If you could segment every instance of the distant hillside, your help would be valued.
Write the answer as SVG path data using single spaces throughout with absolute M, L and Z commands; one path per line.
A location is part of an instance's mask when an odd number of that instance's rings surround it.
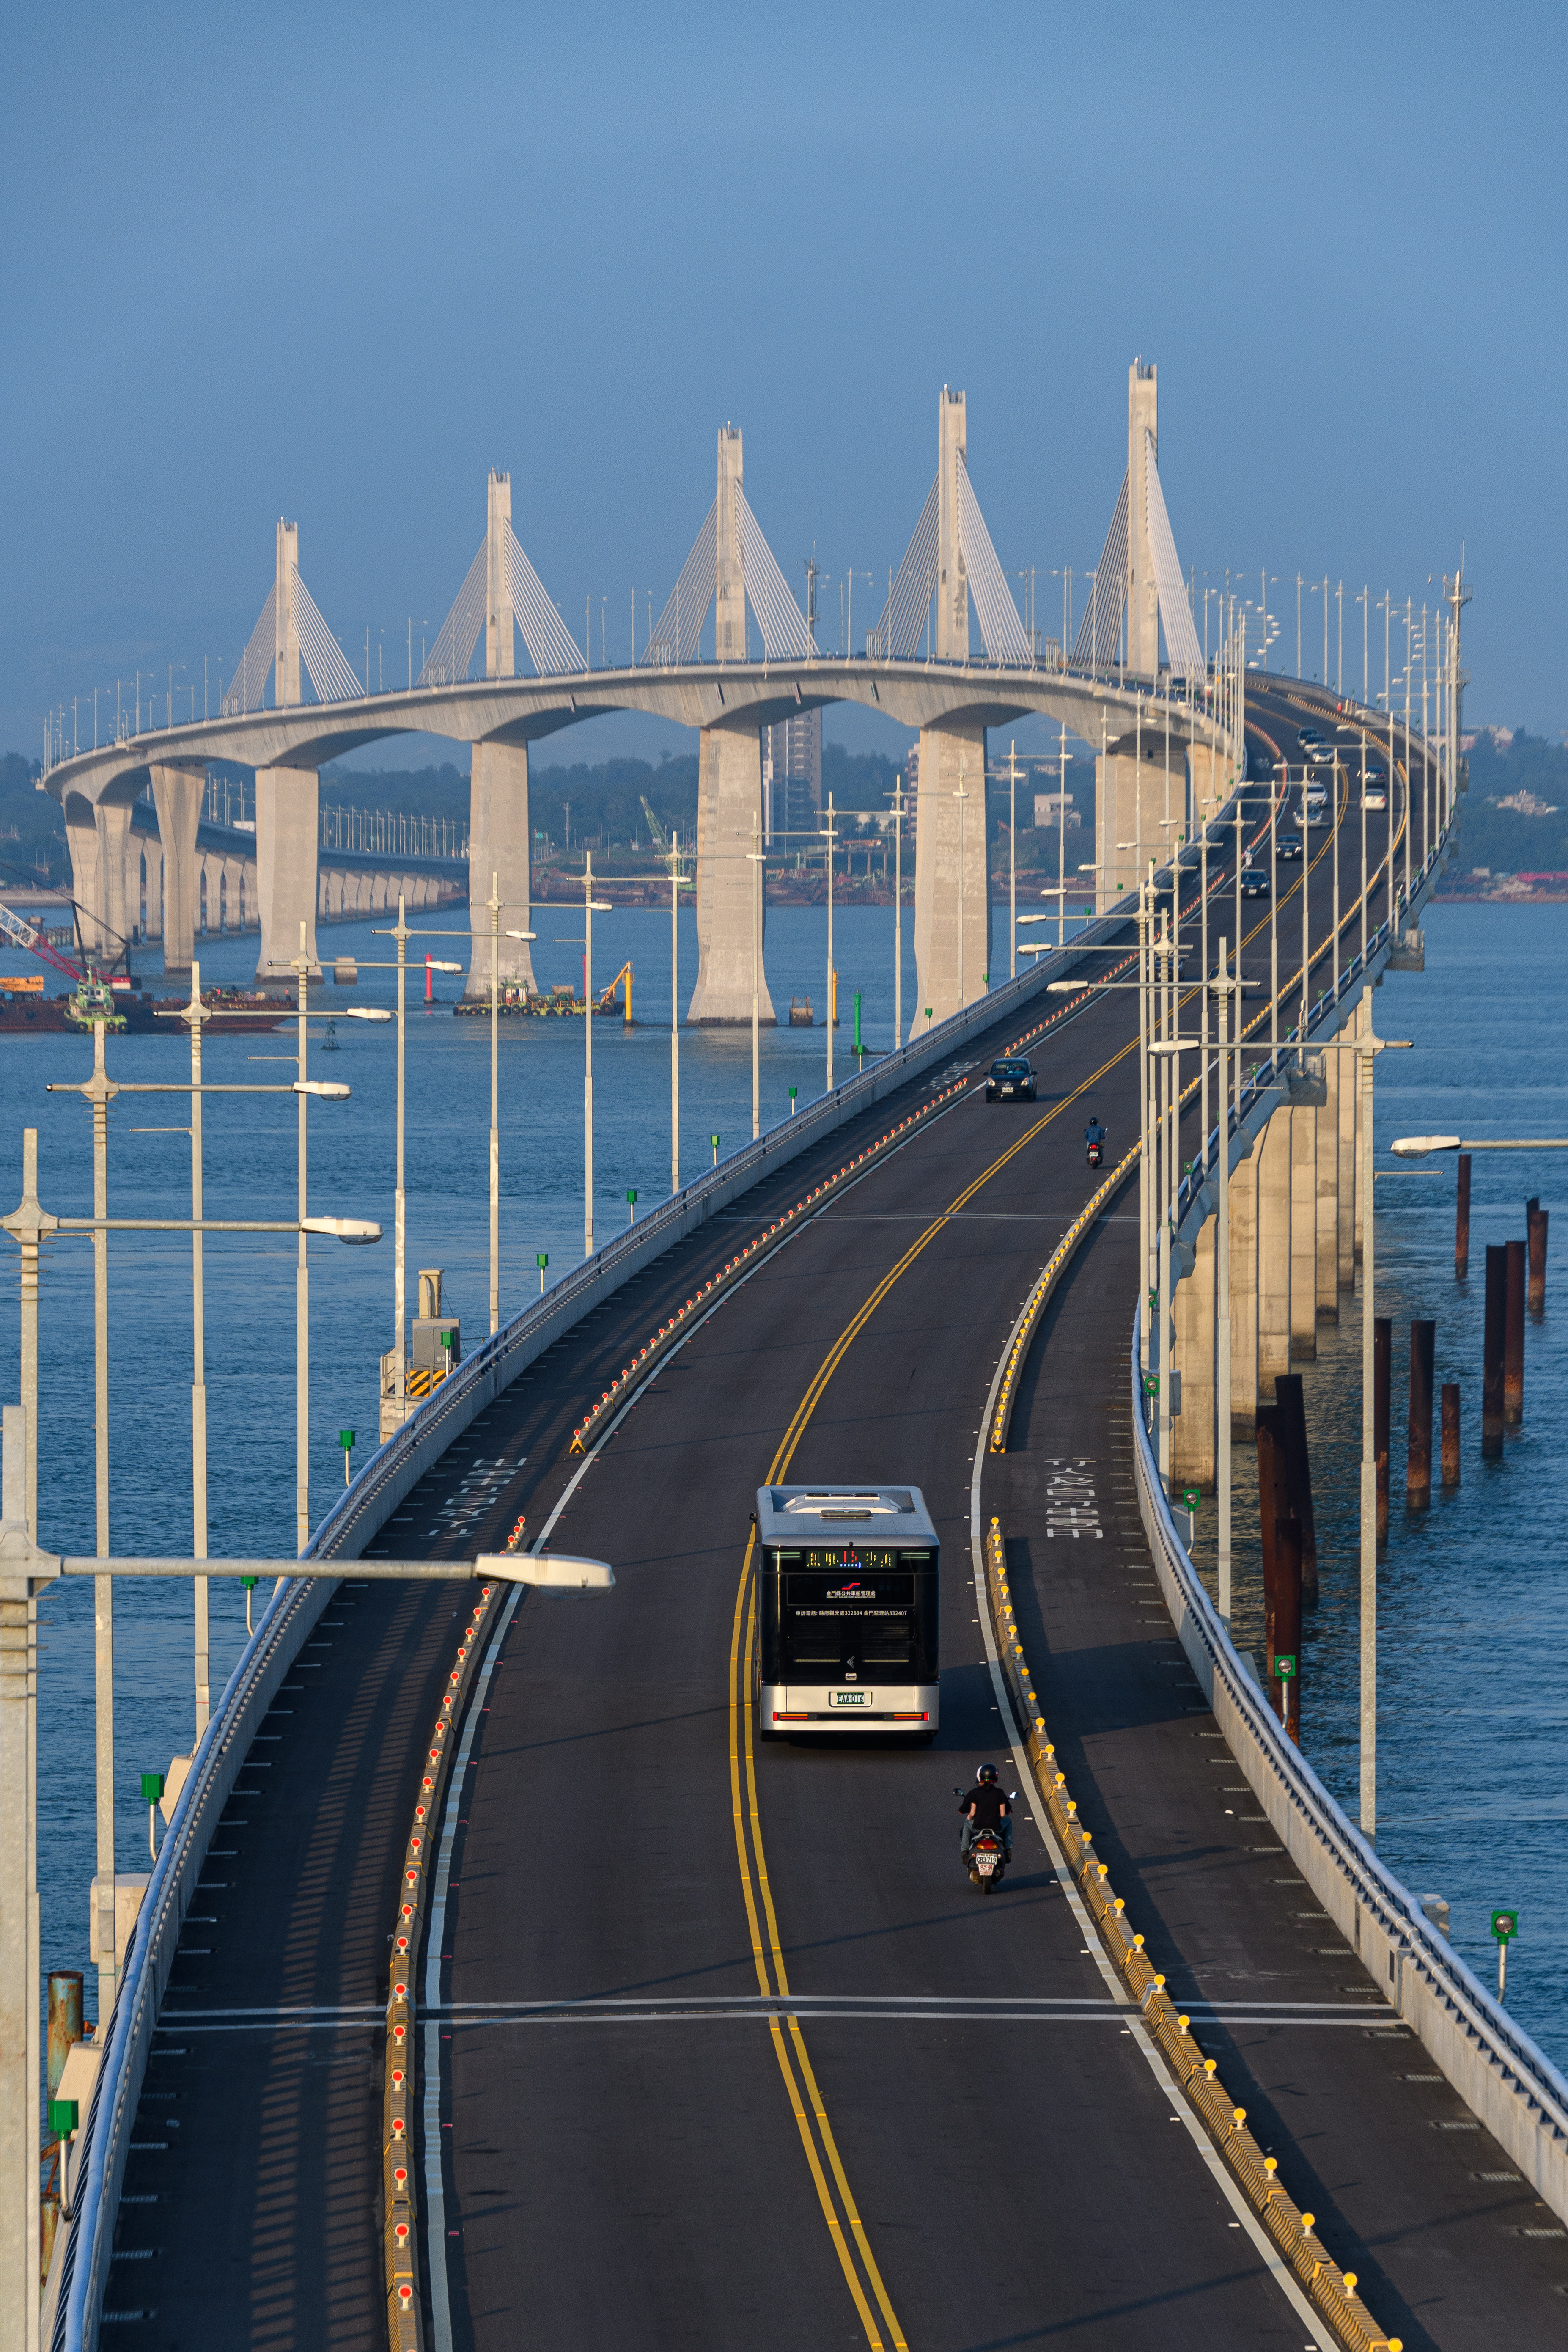
M 68 879 L 69 866 L 62 811 L 52 796 L 35 789 L 40 763 L 16 753 L 0 754 L 0 883 L 29 878 L 58 884 Z
M 1516 729 L 1504 743 L 1493 732 L 1478 733 L 1469 754 L 1469 793 L 1459 803 L 1459 837 L 1453 875 L 1484 866 L 1496 875 L 1568 872 L 1568 749 Z M 1550 814 L 1534 814 L 1501 804 L 1521 796 L 1544 805 Z

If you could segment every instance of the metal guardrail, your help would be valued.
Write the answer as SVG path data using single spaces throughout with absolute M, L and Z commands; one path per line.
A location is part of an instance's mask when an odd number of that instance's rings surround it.
M 1225 1736 L 1284 1848 L 1401 2017 L 1411 2025 L 1453 2085 L 1559 2216 L 1568 2220 L 1568 2081 L 1500 2008 L 1419 1909 L 1418 1904 L 1354 1826 L 1282 1727 L 1235 1648 L 1179 1538 L 1145 1425 L 1136 1326 L 1130 1361 L 1136 1474 L 1142 1515 L 1156 1570 L 1184 1650 Z

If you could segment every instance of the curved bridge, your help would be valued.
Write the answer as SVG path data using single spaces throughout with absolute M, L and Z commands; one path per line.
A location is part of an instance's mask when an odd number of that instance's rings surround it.
M 716 497 L 640 659 L 622 671 L 590 668 L 511 530 L 509 477 L 489 476 L 486 537 L 419 677 L 406 691 L 364 694 L 299 575 L 298 526 L 278 523 L 277 580 L 215 719 L 166 725 L 57 762 L 46 779 L 65 812 L 78 898 L 122 936 L 125 811 L 151 782 L 172 887 L 181 890 L 205 761 L 226 759 L 256 769 L 262 981 L 291 979 L 302 920 L 315 957 L 317 777 L 322 763 L 405 731 L 437 734 L 471 745 L 470 866 L 526 931 L 531 900 L 528 745 L 572 724 L 613 712 L 637 710 L 697 730 L 700 744 L 695 889 L 700 966 L 687 1019 L 727 1024 L 751 1018 L 757 856 L 780 836 L 763 793 L 761 730 L 836 702 L 858 703 L 920 733 L 908 780 L 916 820 L 915 945 L 919 982 L 916 1023 L 944 1019 L 984 993 L 990 973 L 987 730 L 1041 714 L 1096 747 L 1097 905 L 1107 907 L 1172 845 L 1172 825 L 1213 814 L 1238 773 L 1247 642 L 1229 623 L 1215 664 L 1200 650 L 1159 484 L 1155 370 L 1134 364 L 1129 382 L 1128 468 L 1072 658 L 1023 629 L 967 472 L 965 395 L 944 387 L 939 404 L 938 472 L 863 656 L 823 657 L 744 496 L 739 430 L 719 432 Z M 533 983 L 527 943 L 506 940 L 503 977 Z M 470 891 L 471 923 L 488 937 L 482 891 Z M 519 635 L 536 674 L 515 674 Z M 483 635 L 486 677 L 467 677 Z M 487 956 L 470 972 L 470 992 L 480 991 Z
M 194 2337 L 293 2347 L 637 2344 L 957 2347 L 1022 2343 L 1471 2347 L 1557 2338 L 1560 2290 L 1563 2087 L 1376 1864 L 1289 1742 L 1179 1551 L 1128 1380 L 1130 1306 L 1147 1283 L 1148 1223 L 1084 1171 L 1076 1133 L 1090 1100 L 1124 1147 L 1141 1122 L 1134 1000 L 1095 986 L 1053 1003 L 1042 971 L 736 1157 L 497 1335 L 358 1477 L 312 1548 L 344 1563 L 329 1602 L 285 1584 L 253 1644 L 257 1661 L 301 1618 L 250 1707 L 216 1719 L 162 1856 L 160 1941 L 132 1949 L 90 2132 L 81 2253 L 63 2282 L 55 2345 Z M 922 1485 L 944 1542 L 943 1727 L 935 1754 L 760 1742 L 747 1674 L 756 1632 L 746 1520 L 758 1483 L 866 1476 Z M 1332 830 L 1279 886 L 1281 937 L 1312 941 L 1278 1014 L 1287 1044 L 1304 996 L 1313 1044 L 1357 1018 L 1437 877 L 1455 776 L 1402 737 L 1385 814 L 1341 791 L 1332 815 L 1367 884 L 1336 890 Z M 1215 1397 L 1212 1330 L 1177 1306 L 1179 1486 L 1222 1412 L 1258 1405 L 1281 1277 L 1297 1281 L 1289 1168 L 1307 1152 L 1333 1186 L 1340 1120 L 1281 1082 L 1271 1056 L 1248 1092 L 1270 1126 L 1245 1160 L 1187 1105 L 1171 1160 L 1232 1192 L 1231 1316 L 1249 1386 Z M 531 1532 L 615 1560 L 619 1590 L 605 1607 L 494 1606 L 451 1661 L 469 1605 L 441 1586 L 376 1580 L 383 1558 L 461 1564 L 501 1545 L 525 1509 Z M 977 1903 L 958 1870 L 950 1789 L 991 1756 L 1023 1791 L 1015 1869 L 996 1901 Z M 680 1349 L 632 1375 L 579 1456 L 570 1435 L 685 1300 L 712 1296 Z M 987 1108 L 975 1065 L 1003 1046 L 1027 1047 L 1041 1073 L 1039 1106 Z M 1240 942 L 1255 1060 L 1272 1024 L 1268 908 Z M 1258 748 L 1279 756 L 1322 698 L 1281 686 L 1254 703 Z M 1044 1268 L 1057 1267 L 998 1450 L 993 1408 Z M 1309 1323 L 1339 1307 L 1339 1256 L 1306 1251 Z M 431 1813 L 416 1813 L 434 1721 L 457 1754 Z M 1232 920 L 1236 866 L 1210 850 L 1208 927 Z M 1162 877 L 1184 929 L 1204 924 L 1199 872 Z M 413 1970 L 387 1963 L 411 1882 L 420 1882 Z M 1240 803 L 1243 841 L 1266 840 L 1267 805 Z M 1322 1234 L 1318 1183 L 1299 1203 L 1311 1238 Z M 1099 936 L 1137 956 L 1124 910 Z

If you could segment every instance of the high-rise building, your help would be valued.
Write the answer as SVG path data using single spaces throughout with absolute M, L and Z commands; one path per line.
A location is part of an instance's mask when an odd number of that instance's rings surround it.
M 815 835 L 822 804 L 821 767 L 821 709 L 817 707 L 766 727 L 762 731 L 762 764 L 765 823 L 769 841 L 781 835 Z M 800 849 L 815 846 L 814 841 L 781 845 Z

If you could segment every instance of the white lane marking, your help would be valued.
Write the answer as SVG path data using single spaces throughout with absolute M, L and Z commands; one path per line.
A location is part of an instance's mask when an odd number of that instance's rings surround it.
M 424 2001 L 423 2155 L 428 2269 L 436 2352 L 453 2352 L 441 2145 L 440 1980 L 451 1858 L 458 1819 L 455 1808 L 461 1800 L 474 1738 L 481 1715 L 480 1700 L 487 1685 L 502 1643 L 525 1588 L 513 1585 L 466 1701 L 465 1727 L 449 1780 L 428 1919 Z
M 1217 2152 L 1186 2098 L 1174 2082 L 1143 2019 L 1117 1979 L 1098 1934 L 1092 1924 L 1046 1820 L 1035 1824 L 1102 1976 L 1124 2004 L 1134 2040 L 1154 2075 L 1157 2092 L 1186 2130 L 1194 2147 L 1249 2237 L 1265 2267 L 1315 2343 L 1320 2320 Z M 991 1626 L 984 1575 L 981 1528 L 981 1486 L 987 1443 L 983 1433 L 977 1437 L 972 1465 L 970 1510 L 972 1563 L 980 1623 L 997 1705 L 1005 1721 L 1014 1727 L 1010 1746 L 1022 1790 L 1035 1787 L 1028 1755 L 1018 1738 L 1009 1690 L 1001 1673 Z M 1017 1331 L 1016 1323 L 993 1374 L 980 1432 L 992 1427 L 998 1393 Z

